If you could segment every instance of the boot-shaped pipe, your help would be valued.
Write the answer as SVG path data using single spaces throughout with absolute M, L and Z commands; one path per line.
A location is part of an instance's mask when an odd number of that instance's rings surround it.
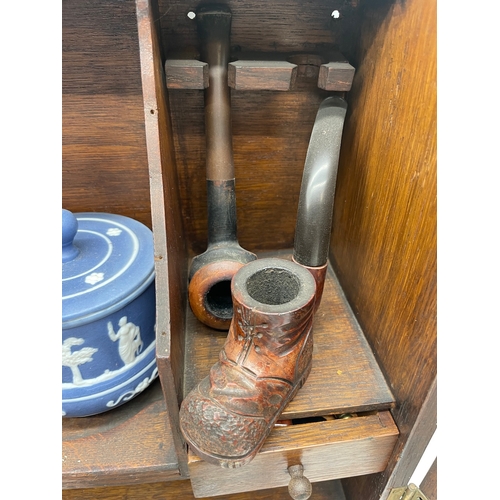
M 316 310 L 320 304 L 326 275 L 328 255 L 332 225 L 333 210 L 337 175 L 343 127 L 347 109 L 347 103 L 343 98 L 335 96 L 328 97 L 320 104 L 313 127 L 306 157 L 300 193 L 293 254 L 293 260 L 308 269 L 314 277 L 317 283 Z
M 308 270 L 292 261 L 276 258 L 266 258 L 251 262 L 240 269 L 233 278 L 232 289 L 234 314 L 226 342 L 219 355 L 219 361 L 210 369 L 210 374 L 195 387 L 183 401 L 180 410 L 180 426 L 183 434 L 193 451 L 204 460 L 228 468 L 240 467 L 252 460 L 259 450 L 282 412 L 306 380 L 311 370 L 313 343 L 312 327 L 316 288 L 315 280 Z
M 188 291 L 191 308 L 196 317 L 205 324 L 215 329 L 228 330 L 233 315 L 230 284 L 232 277 L 245 263 L 256 259 L 256 255 L 242 248 L 237 239 L 235 181 L 231 129 L 231 121 L 230 90 L 227 79 L 230 46 L 231 12 L 225 5 L 204 5 L 198 9 L 196 17 L 203 61 L 208 62 L 209 72 L 209 85 L 205 92 L 206 163 L 208 224 L 208 245 L 206 251 L 193 259 L 190 270 Z

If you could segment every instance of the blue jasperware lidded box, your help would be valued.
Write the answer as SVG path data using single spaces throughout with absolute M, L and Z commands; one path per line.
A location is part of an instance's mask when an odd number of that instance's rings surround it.
M 149 228 L 136 220 L 120 215 L 104 213 L 72 213 L 63 209 L 62 254 L 62 417 L 82 417 L 102 413 L 122 405 L 143 391 L 158 375 L 155 353 L 155 301 L 153 236 Z

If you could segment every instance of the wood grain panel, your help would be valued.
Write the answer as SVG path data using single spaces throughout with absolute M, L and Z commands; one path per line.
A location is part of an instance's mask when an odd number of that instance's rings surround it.
M 293 243 L 300 185 L 309 138 L 318 107 L 322 99 L 331 93 L 317 88 L 320 59 L 316 66 L 307 65 L 308 71 L 298 72 L 293 90 L 288 92 L 231 90 L 233 147 L 235 168 L 238 227 L 238 240 L 243 247 L 255 252 L 276 249 L 290 248 Z M 357 28 L 354 22 L 358 8 L 357 2 L 291 1 L 280 0 L 275 2 L 257 2 L 234 1 L 228 2 L 233 14 L 231 37 L 234 58 L 256 52 L 289 54 L 297 51 L 311 53 L 340 50 L 349 58 L 348 42 L 356 39 Z M 206 249 L 207 219 L 206 210 L 204 112 L 203 91 L 176 90 L 169 94 L 181 195 L 181 210 L 184 216 L 187 242 L 190 255 L 199 254 Z M 174 53 L 198 47 L 195 22 L 186 17 L 188 12 L 195 9 L 199 2 L 189 1 L 180 3 L 163 0 L 159 4 L 164 47 Z M 342 11 L 342 17 L 334 22 L 330 14 L 335 7 Z
M 405 434 L 404 444 L 399 452 L 391 457 L 384 477 L 385 485 L 380 498 L 385 498 L 393 488 L 398 488 L 407 486 L 416 467 L 417 467 L 424 452 L 437 427 L 437 381 L 434 380 L 421 407 L 419 408 L 417 417 L 413 423 L 410 431 L 407 436 Z
M 340 281 L 396 397 L 397 405 L 393 412 L 401 434 L 388 470 L 382 475 L 344 481 L 347 498 L 367 500 L 379 498 L 405 444 L 436 376 L 436 58 L 436 3 L 432 0 L 409 0 L 402 2 L 377 2 L 363 13 L 362 41 L 357 72 L 349 99 L 350 109 L 345 133 L 337 187 L 332 244 L 332 259 Z
M 161 47 L 157 22 L 158 16 L 154 5 L 148 0 L 137 0 L 137 17 L 140 36 L 140 49 L 144 103 L 144 119 L 146 131 L 149 171 L 151 179 L 151 200 L 155 251 L 156 317 L 156 357 L 161 381 L 168 410 L 168 417 L 172 431 L 171 435 L 177 454 L 181 474 L 187 477 L 187 460 L 185 447 L 179 431 L 178 414 L 178 406 L 181 400 L 181 391 L 184 366 L 184 344 L 187 274 L 187 256 L 182 231 L 182 221 L 179 209 L 179 188 L 173 146 L 173 141 Z
M 63 207 L 75 212 L 88 211 L 99 211 L 124 215 L 137 219 L 151 228 L 151 210 L 149 200 L 149 183 L 145 150 L 143 111 L 139 101 L 132 96 L 96 95 L 63 95 L 63 167 L 62 171 L 63 187 L 62 197 Z
M 167 410 L 160 385 L 158 381 L 125 405 L 105 413 L 89 417 L 62 419 L 62 489 L 143 483 L 150 481 L 165 480 L 170 477 L 179 477 L 178 462 L 168 421 Z
M 233 12 L 231 42 L 232 46 L 241 50 L 252 50 L 264 52 L 281 52 L 308 51 L 315 52 L 338 46 L 342 52 L 344 47 L 351 49 L 357 33 L 355 26 L 359 0 L 334 0 L 328 1 L 306 0 L 258 0 L 250 2 L 243 0 L 230 0 L 225 2 Z M 197 47 L 196 36 L 196 21 L 187 17 L 188 12 L 195 11 L 199 4 L 214 3 L 209 0 L 187 0 L 180 2 L 169 0 L 159 0 L 159 8 L 163 31 L 162 37 L 172 50 L 184 50 L 190 47 Z M 338 19 L 333 19 L 331 14 L 334 9 L 338 9 L 342 16 Z
M 290 478 L 287 467 L 301 463 L 304 468 L 304 475 L 312 482 L 334 479 L 350 475 L 361 475 L 383 470 L 391 453 L 398 432 L 388 411 L 377 414 L 343 420 L 336 420 L 275 428 L 259 453 L 249 464 L 237 469 L 224 469 L 201 460 L 197 456 L 190 454 L 189 467 L 191 481 L 196 498 L 288 485 Z
M 238 239 L 241 245 L 251 251 L 260 251 L 290 248 L 293 244 L 300 185 L 309 138 L 319 103 L 326 92 L 317 90 L 317 78 L 297 78 L 296 86 L 303 85 L 299 91 L 280 92 L 266 91 L 231 91 L 233 147 L 236 181 L 236 195 L 238 226 Z M 203 91 L 190 91 L 179 90 L 170 92 L 170 101 L 180 184 L 182 213 L 185 217 L 186 238 L 191 255 L 199 254 L 206 249 L 207 233 L 205 162 L 204 109 Z M 310 95 L 304 88 L 311 90 Z
M 437 458 L 436 458 L 430 468 L 420 485 L 420 489 L 426 496 L 428 500 L 437 500 Z
M 62 500 L 175 500 L 194 500 L 190 480 L 162 482 L 149 484 L 104 488 L 98 488 L 63 491 Z M 224 495 L 218 496 L 218 500 L 291 500 L 287 487 L 281 487 L 231 495 Z M 340 480 L 316 482 L 313 487 L 313 500 L 345 500 Z
M 151 228 L 151 211 L 149 197 L 149 184 L 139 59 L 138 40 L 134 0 L 127 0 L 122 2 L 89 0 L 84 2 L 73 0 L 65 0 L 62 4 L 62 102 L 63 109 L 62 126 L 62 206 L 75 212 L 86 211 L 98 211 L 121 214 L 134 218 Z
M 140 95 L 141 81 L 138 52 L 138 36 L 134 2 L 130 0 L 118 2 L 111 0 L 87 0 L 83 1 L 73 0 L 65 0 L 62 4 L 62 94 L 103 95 L 127 95 L 136 96 Z
M 314 335 L 313 366 L 307 382 L 285 409 L 282 418 L 298 418 L 335 413 L 365 411 L 390 408 L 395 401 L 369 347 L 347 303 L 333 271 L 329 269 L 325 284 L 322 302 L 315 316 L 313 329 Z M 208 375 L 210 368 L 216 361 L 227 336 L 227 332 L 218 332 L 200 323 L 188 309 L 187 325 L 186 366 L 184 392 L 185 396 L 202 379 Z M 259 257 L 269 256 L 290 258 L 289 254 L 281 252 L 260 254 Z

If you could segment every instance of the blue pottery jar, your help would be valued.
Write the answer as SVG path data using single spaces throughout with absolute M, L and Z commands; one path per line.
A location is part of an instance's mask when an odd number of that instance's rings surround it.
M 146 226 L 135 220 L 121 215 L 102 213 L 72 213 L 63 209 L 62 242 L 62 417 L 82 417 L 102 413 L 122 405 L 143 391 L 157 376 L 155 349 L 155 302 L 153 234 Z

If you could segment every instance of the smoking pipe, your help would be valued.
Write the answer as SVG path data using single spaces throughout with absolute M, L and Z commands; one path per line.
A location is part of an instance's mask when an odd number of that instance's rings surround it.
M 256 259 L 256 255 L 242 248 L 237 239 L 235 180 L 231 130 L 231 115 L 230 92 L 227 78 L 230 46 L 231 12 L 226 5 L 203 5 L 196 12 L 198 35 L 201 45 L 201 58 L 209 66 L 209 85 L 205 92 L 206 173 L 208 221 L 208 242 L 206 251 L 193 259 L 190 267 L 188 292 L 191 309 L 198 319 L 213 329 L 228 330 L 233 314 L 233 310 L 230 285 L 232 277 L 245 264 Z
M 316 296 L 315 311 L 320 305 L 326 274 L 332 222 L 335 191 L 343 127 L 347 109 L 347 103 L 342 97 L 330 96 L 323 100 L 319 107 L 315 120 L 308 147 L 301 186 L 296 224 L 293 254 L 292 260 L 308 269 L 316 280 Z

